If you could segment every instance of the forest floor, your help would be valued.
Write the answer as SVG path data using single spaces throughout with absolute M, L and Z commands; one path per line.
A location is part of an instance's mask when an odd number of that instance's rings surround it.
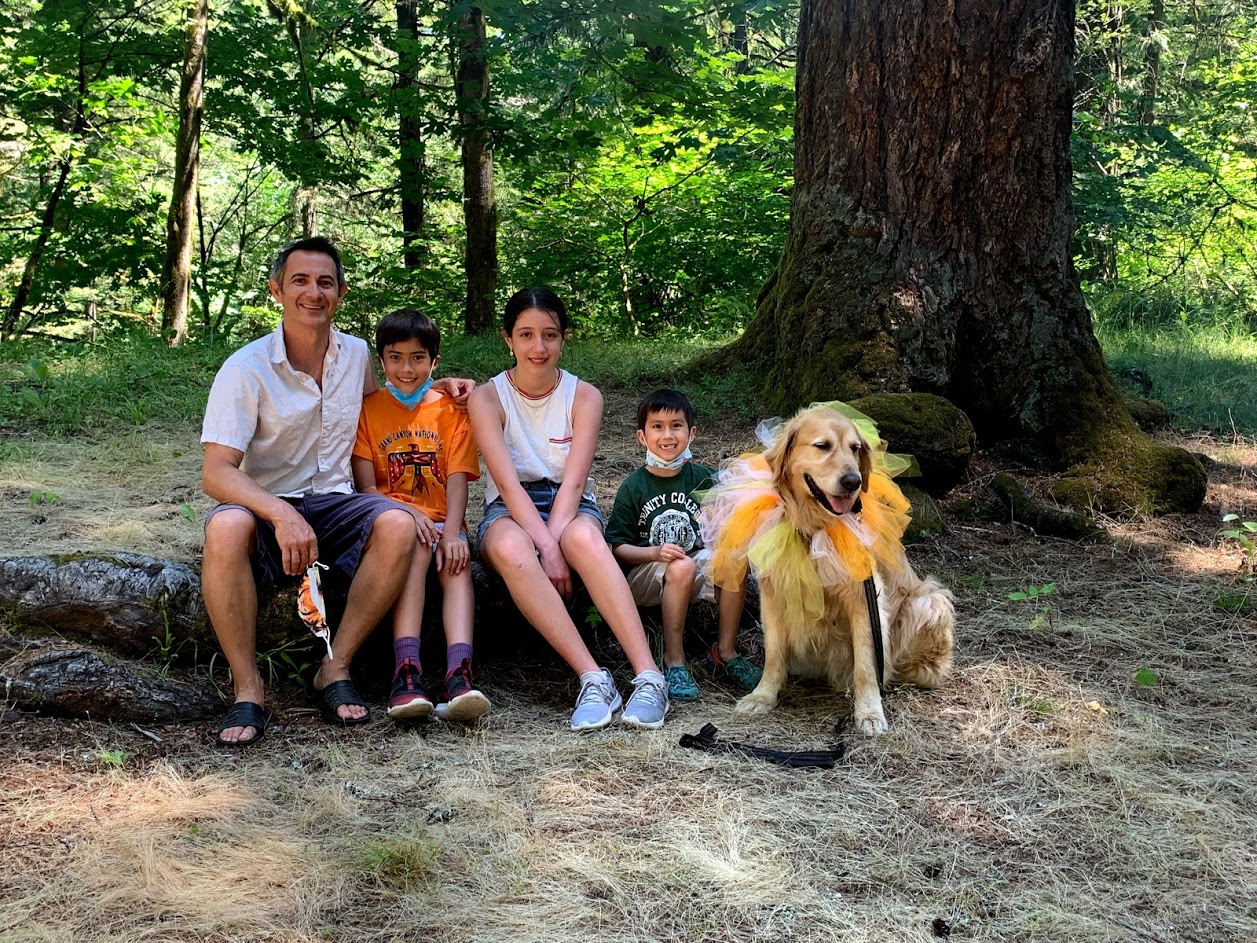
M 548 941 L 1010 941 L 1251 943 L 1257 936 L 1257 627 L 1242 549 L 1218 535 L 1224 512 L 1257 519 L 1257 446 L 1172 439 L 1213 459 L 1206 504 L 1198 514 L 1106 523 L 1112 540 L 1092 545 L 1040 537 L 1013 523 L 951 518 L 946 533 L 909 549 L 919 570 L 937 575 L 957 596 L 956 671 L 938 691 L 894 690 L 886 704 L 892 732 L 875 740 L 846 735 L 847 755 L 831 770 L 793 770 L 679 748 L 678 738 L 710 721 L 729 739 L 786 749 L 828 748 L 851 704 L 820 686 L 791 685 L 773 714 L 749 718 L 732 713 L 735 695 L 698 671 L 703 700 L 675 708 L 664 730 L 646 733 L 618 727 L 579 737 L 564 728 L 576 687 L 556 663 L 512 664 L 482 649 L 479 677 L 495 708 L 480 726 L 392 725 L 378 708 L 369 726 L 332 730 L 285 683 L 274 687 L 275 720 L 263 744 L 240 754 L 212 748 L 209 723 L 155 728 L 156 741 L 134 727 L 4 711 L 0 731 L 0 942 L 22 941 Z M 0 461 L 0 556 L 110 548 L 194 561 L 203 511 L 196 428 L 148 427 L 128 435 L 24 442 Z M 638 390 L 611 391 L 596 473 L 607 503 L 617 482 L 640 460 L 631 422 Z M 713 463 L 752 444 L 742 422 L 702 429 L 695 455 Z M 997 460 L 980 455 L 969 481 L 942 503 L 985 498 Z M 1052 583 L 1056 590 L 1031 601 L 1009 596 Z

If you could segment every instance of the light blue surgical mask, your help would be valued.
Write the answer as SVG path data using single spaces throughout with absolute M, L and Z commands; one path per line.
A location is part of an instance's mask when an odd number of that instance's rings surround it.
M 645 451 L 645 465 L 649 468 L 657 468 L 669 470 L 677 470 L 693 457 L 691 450 L 687 448 L 684 452 L 675 459 L 671 461 L 664 460 L 648 449 Z
M 390 382 L 386 381 L 385 387 L 398 402 L 412 409 L 421 402 L 433 385 L 434 378 L 430 375 L 426 382 L 408 395 L 404 394 Z

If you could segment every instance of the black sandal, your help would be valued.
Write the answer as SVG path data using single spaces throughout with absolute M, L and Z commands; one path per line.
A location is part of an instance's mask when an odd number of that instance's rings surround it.
M 242 749 L 253 745 L 264 739 L 266 728 L 272 717 L 272 711 L 252 701 L 235 702 L 216 730 L 215 745 L 220 748 L 231 749 Z M 221 736 L 224 730 L 234 727 L 253 727 L 257 732 L 252 738 L 232 742 L 223 740 Z
M 350 726 L 364 724 L 370 720 L 369 712 L 360 718 L 342 718 L 337 713 L 337 708 L 346 704 L 368 708 L 368 704 L 358 693 L 351 680 L 343 679 L 330 683 L 320 690 L 315 689 L 313 680 L 307 687 L 306 694 L 311 704 L 317 708 L 325 721 L 333 725 Z

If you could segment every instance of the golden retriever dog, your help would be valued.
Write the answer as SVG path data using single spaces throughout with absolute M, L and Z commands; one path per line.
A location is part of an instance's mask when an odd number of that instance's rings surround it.
M 772 710 L 788 674 L 828 679 L 835 689 L 852 691 L 856 730 L 870 736 L 888 731 L 880 691 L 881 684 L 904 682 L 928 688 L 936 686 L 948 672 L 952 660 L 954 615 L 953 596 L 932 578 L 919 578 L 908 561 L 897 531 L 889 544 L 873 557 L 886 677 L 878 678 L 869 610 L 863 582 L 846 579 L 824 587 L 824 614 L 818 619 L 801 617 L 797 593 L 784 594 L 771 573 L 759 572 L 766 666 L 760 684 L 736 704 L 739 712 L 762 713 Z M 806 547 L 818 532 L 830 528 L 841 515 L 861 514 L 861 496 L 867 494 L 873 469 L 873 453 L 853 422 L 830 407 L 813 406 L 792 417 L 765 455 L 788 522 Z

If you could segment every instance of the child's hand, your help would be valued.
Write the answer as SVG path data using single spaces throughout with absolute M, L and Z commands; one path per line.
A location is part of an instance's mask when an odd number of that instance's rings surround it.
M 469 548 L 467 543 L 458 532 L 448 524 L 437 544 L 436 551 L 436 564 L 438 572 L 443 572 L 451 576 L 455 576 L 461 573 L 467 566 L 469 562 Z
M 687 556 L 686 552 L 678 545 L 670 543 L 666 543 L 656 547 L 656 560 L 660 562 L 667 563 L 683 558 Z
M 570 601 L 572 593 L 572 586 L 570 569 L 559 547 L 556 543 L 551 550 L 539 550 L 540 560 L 545 574 L 562 598 Z

